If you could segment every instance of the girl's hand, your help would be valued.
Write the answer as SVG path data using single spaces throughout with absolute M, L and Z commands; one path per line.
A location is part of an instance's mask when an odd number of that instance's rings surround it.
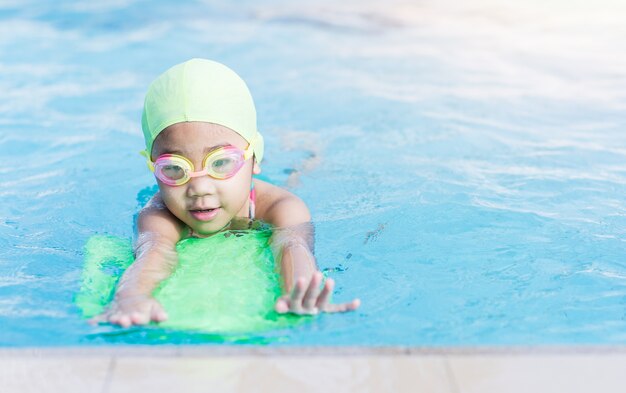
M 323 312 L 331 313 L 351 311 L 357 309 L 360 305 L 360 299 L 355 299 L 349 303 L 333 304 L 329 302 L 334 286 L 334 280 L 328 277 L 322 289 L 320 286 L 323 276 L 321 272 L 317 271 L 313 275 L 307 286 L 305 278 L 301 277 L 297 279 L 291 294 L 287 294 L 279 298 L 275 305 L 275 310 L 279 313 L 283 314 L 288 312 L 300 315 L 314 315 Z
M 144 325 L 153 322 L 161 322 L 167 320 L 167 314 L 159 302 L 151 296 L 143 295 L 119 296 L 109 305 L 105 312 L 89 320 L 90 324 L 109 323 L 127 328 L 133 325 Z

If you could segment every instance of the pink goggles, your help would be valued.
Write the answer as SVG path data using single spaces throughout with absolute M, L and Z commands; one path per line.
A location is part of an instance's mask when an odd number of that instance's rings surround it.
M 209 152 L 203 161 L 203 169 L 194 173 L 194 167 L 192 162 L 185 157 L 173 154 L 164 154 L 158 157 L 154 163 L 148 158 L 147 162 L 148 166 L 158 180 L 169 186 L 180 186 L 186 184 L 191 178 L 207 175 L 215 179 L 226 179 L 235 175 L 252 155 L 253 151 L 250 145 L 243 151 L 236 147 L 231 145 L 227 145 L 215 149 Z

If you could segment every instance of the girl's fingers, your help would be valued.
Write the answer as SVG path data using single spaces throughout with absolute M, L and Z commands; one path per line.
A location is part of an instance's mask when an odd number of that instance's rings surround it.
M 323 289 L 318 297 L 316 306 L 320 310 L 325 311 L 326 308 L 330 300 L 331 295 L 335 284 L 333 278 L 328 278 L 325 283 Z
M 275 311 L 281 314 L 285 313 L 289 311 L 289 304 L 288 297 L 285 296 L 278 299 L 275 305 Z
M 352 302 L 340 304 L 329 304 L 325 307 L 324 312 L 330 313 L 343 312 L 352 311 L 356 309 L 360 306 L 360 299 L 354 299 Z
M 305 279 L 301 277 L 296 280 L 296 282 L 292 291 L 290 302 L 290 311 L 299 312 L 301 311 L 302 300 L 304 296 L 305 292 Z
M 133 304 L 129 307 L 121 308 L 118 303 L 113 303 L 109 309 L 87 321 L 93 325 L 105 322 L 123 327 L 129 327 L 133 325 L 145 325 L 151 322 L 162 322 L 168 319 L 168 316 L 161 304 L 157 300 L 151 299 L 146 302 Z
M 168 316 L 166 312 L 164 311 L 159 311 L 155 313 L 154 313 L 152 317 L 152 320 L 156 322 L 163 322 L 167 320 L 168 318 Z
M 162 322 L 168 319 L 167 313 L 165 311 L 161 305 L 155 302 L 151 310 L 151 315 L 150 317 L 151 321 L 160 322 Z
M 132 312 L 130 316 L 130 320 L 133 325 L 144 325 L 150 322 L 150 318 L 148 317 L 150 316 L 145 313 L 141 312 Z
M 311 278 L 308 288 L 304 296 L 302 305 L 305 310 L 317 313 L 316 306 L 317 301 L 320 294 L 320 284 L 322 280 L 322 276 L 321 272 L 315 272 Z
M 119 322 L 122 315 L 118 313 L 115 313 L 108 315 L 108 322 L 112 324 L 120 324 Z
M 324 311 L 328 313 L 332 313 L 343 312 L 347 311 L 347 309 L 346 304 L 328 304 L 325 309 Z
M 118 323 L 119 325 L 125 328 L 127 328 L 131 326 L 132 324 L 130 317 L 127 315 L 123 315 L 119 318 Z

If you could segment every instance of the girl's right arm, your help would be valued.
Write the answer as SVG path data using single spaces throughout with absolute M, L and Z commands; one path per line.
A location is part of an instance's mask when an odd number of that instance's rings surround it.
M 104 313 L 92 319 L 92 323 L 107 322 L 120 325 L 125 327 L 146 324 L 152 321 L 159 322 L 167 319 L 167 315 L 161 305 L 153 298 L 152 294 L 159 284 L 172 273 L 178 262 L 175 246 L 182 236 L 186 226 L 165 207 L 158 192 L 139 213 L 137 224 L 138 235 L 134 246 L 135 252 L 135 260 L 122 276 L 118 284 L 113 301 Z

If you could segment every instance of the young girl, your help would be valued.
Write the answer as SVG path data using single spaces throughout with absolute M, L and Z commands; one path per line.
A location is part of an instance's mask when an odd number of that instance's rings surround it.
M 322 275 L 318 270 L 313 255 L 313 233 L 308 209 L 304 202 L 290 192 L 252 177 L 261 171 L 259 164 L 263 156 L 263 139 L 256 127 L 256 113 L 253 101 L 245 82 L 235 73 L 224 65 L 209 60 L 194 59 L 170 68 L 151 84 L 146 95 L 142 121 L 146 150 L 142 152 L 155 176 L 160 190 L 139 214 L 137 226 L 138 235 L 135 247 L 136 260 L 125 272 L 118 285 L 113 302 L 103 314 L 93 319 L 94 322 L 108 322 L 126 327 L 167 320 L 167 313 L 151 295 L 158 284 L 172 273 L 177 263 L 175 244 L 184 237 L 207 237 L 224 230 L 247 228 L 255 218 L 276 227 L 270 242 L 280 267 L 284 293 L 276 302 L 275 309 L 280 313 L 310 314 L 349 311 L 359 307 L 359 299 L 343 304 L 330 304 L 334 283 L 329 277 L 321 289 Z

